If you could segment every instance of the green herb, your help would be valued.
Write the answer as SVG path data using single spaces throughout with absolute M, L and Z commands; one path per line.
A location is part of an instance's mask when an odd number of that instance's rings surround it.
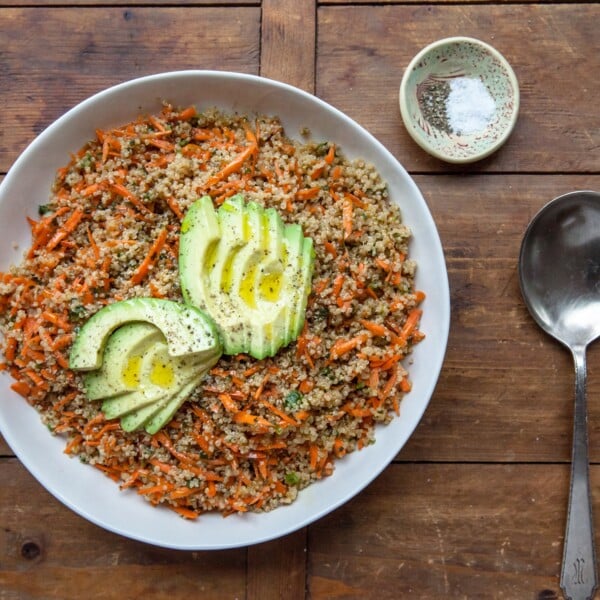
M 41 217 L 42 216 L 49 213 L 54 211 L 54 206 L 51 204 L 44 204 L 38 206 L 38 213 Z
M 69 313 L 69 317 L 74 320 L 83 319 L 87 316 L 87 309 L 83 305 L 79 304 L 73 304 L 70 308 Z
M 316 156 L 325 156 L 327 153 L 329 149 L 329 142 L 323 142 L 318 144 L 315 148 L 314 152 Z
M 80 160 L 78 164 L 80 168 L 83 168 L 90 167 L 95 160 L 91 153 L 87 152 L 84 157 Z
M 299 476 L 294 472 L 289 472 L 285 474 L 285 480 L 286 484 L 294 486 L 297 485 L 300 481 Z
M 326 320 L 329 316 L 329 309 L 324 306 L 320 306 L 314 309 L 314 316 L 315 320 Z
M 302 400 L 303 396 L 300 392 L 296 390 L 291 390 L 285 398 L 285 407 L 288 409 L 293 409 L 297 408 L 298 404 Z

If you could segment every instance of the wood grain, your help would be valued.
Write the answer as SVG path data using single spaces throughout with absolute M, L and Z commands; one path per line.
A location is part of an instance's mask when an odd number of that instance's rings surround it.
M 260 6 L 260 0 L 155 0 L 137 0 L 133 3 L 127 0 L 103 0 L 100 2 L 97 0 L 69 0 L 68 6 L 79 7 L 84 7 L 97 6 L 100 4 L 107 6 L 120 6 L 118 5 L 130 6 L 134 4 L 137 6 L 171 6 L 180 7 L 184 9 L 207 5 L 228 7 L 229 6 Z M 60 0 L 0 0 L 0 7 L 11 7 L 28 6 L 42 8 L 59 5 L 64 7 L 65 3 Z
M 600 79 L 592 76 L 600 57 L 600 41 L 595 24 L 600 21 L 600 3 L 591 4 L 505 5 L 433 5 L 323 6 L 318 12 L 317 94 L 358 121 L 380 139 L 410 170 L 422 172 L 438 171 L 533 172 L 598 172 L 598 150 L 600 146 L 600 113 L 591 107 L 590 98 L 600 97 Z M 421 48 L 439 38 L 453 35 L 467 35 L 488 41 L 504 54 L 515 70 L 521 89 L 521 109 L 517 126 L 505 146 L 489 159 L 468 168 L 453 168 L 429 156 L 412 141 L 402 124 L 398 104 L 398 90 L 405 67 Z
M 480 175 L 417 176 L 416 181 L 428 202 L 439 229 L 447 259 L 452 303 L 451 330 L 445 364 L 435 393 L 420 425 L 399 458 L 409 460 L 472 461 L 570 461 L 570 450 L 574 372 L 569 354 L 536 326 L 524 306 L 518 284 L 517 262 L 522 236 L 531 218 L 548 201 L 560 194 L 577 189 L 600 189 L 600 176 L 488 176 Z M 600 462 L 600 344 L 595 344 L 588 352 L 588 393 L 591 457 Z
M 311 600 L 330 598 L 358 599 L 437 598 L 468 599 L 476 598 L 557 600 L 562 597 L 558 585 L 566 511 L 568 467 L 561 465 L 395 465 L 390 467 L 369 487 L 347 504 L 309 527 L 309 570 L 308 589 Z M 597 492 L 600 483 L 600 467 L 593 467 L 591 474 L 593 486 Z M 598 515 L 600 497 L 596 495 L 594 507 Z
M 568 465 L 487 465 L 393 464 L 356 498 L 308 528 L 307 584 L 309 598 L 396 598 L 410 595 L 417 598 L 558 598 L 558 583 L 568 484 Z M 304 588 L 282 558 L 289 543 L 301 551 L 305 538 L 299 534 L 253 548 L 215 552 L 180 552 L 149 547 L 96 528 L 58 503 L 36 484 L 15 459 L 3 464 L 3 484 L 0 488 L 0 546 L 3 550 L 0 565 L 0 600 L 30 599 L 119 598 L 126 588 L 130 597 L 175 598 L 202 593 L 202 598 L 301 598 Z M 595 513 L 600 509 L 600 466 L 591 469 Z M 290 578 L 288 591 L 281 587 L 287 573 Z M 284 549 L 278 558 L 273 551 Z M 245 578 L 249 568 L 247 593 Z
M 247 600 L 300 600 L 305 599 L 307 527 L 297 532 L 273 541 L 248 548 L 248 563 Z
M 2 484 L 0 488 L 0 600 L 23 600 L 33 598 L 48 600 L 135 598 L 169 599 L 183 597 L 199 597 L 218 600 L 224 598 L 245 598 L 246 577 L 245 573 L 246 551 L 242 549 L 213 552 L 180 552 L 157 548 L 129 540 L 93 525 L 63 506 L 40 487 L 15 459 L 1 461 Z
M 0 173 L 5 172 L 27 143 L 64 111 L 96 91 L 135 76 L 182 68 L 213 68 L 260 74 L 296 85 L 332 103 L 372 131 L 414 175 L 436 221 L 446 254 L 452 301 L 452 321 L 447 356 L 436 391 L 418 429 L 391 465 L 357 497 L 321 520 L 287 537 L 251 547 L 217 552 L 180 552 L 146 546 L 103 530 L 76 515 L 45 491 L 17 460 L 0 436 L 0 600 L 143 599 L 183 598 L 267 600 L 487 598 L 557 600 L 568 485 L 572 418 L 573 371 L 569 355 L 536 327 L 520 299 L 516 263 L 523 230 L 537 210 L 556 195 L 575 189 L 600 189 L 600 115 L 598 111 L 600 43 L 596 30 L 600 15 L 600 2 L 396 0 L 262 0 L 142 0 L 132 5 L 124 0 L 0 0 L 0 103 L 6 108 L 0 130 Z M 522 99 L 520 121 L 506 146 L 490 159 L 468 167 L 450 167 L 427 156 L 409 138 L 398 115 L 397 92 L 403 70 L 415 53 L 430 41 L 455 34 L 477 36 L 495 45 L 513 63 L 521 84 Z M 592 490 L 596 523 L 600 517 L 600 343 L 588 353 L 588 391 Z
M 67 110 L 90 95 L 114 84 L 140 76 L 166 71 L 189 69 L 215 69 L 257 74 L 259 70 L 260 26 L 260 7 L 236 7 L 234 19 L 228 8 L 208 7 L 170 8 L 130 7 L 126 8 L 107 7 L 70 10 L 65 8 L 42 8 L 2 9 L 0 23 L 0 105 L 13 108 L 3 119 L 3 126 L 0 131 L 0 171 L 5 172 L 28 143 L 48 125 Z
M 315 64 L 316 4 L 315 0 L 262 0 L 262 30 L 261 75 L 293 85 L 311 93 L 314 93 L 315 77 Z
M 324 5 L 374 5 L 399 4 L 398 0 L 326 0 L 321 3 Z M 434 4 L 449 4 L 456 3 L 458 0 L 402 0 L 402 4 L 419 4 L 423 5 Z M 490 0 L 460 0 L 460 4 L 495 4 L 500 5 L 514 3 L 514 0 L 496 0 L 490 3 Z M 556 0 L 520 0 L 520 4 L 547 4 L 556 3 Z M 584 0 L 578 3 L 588 3 L 593 4 L 598 0 Z

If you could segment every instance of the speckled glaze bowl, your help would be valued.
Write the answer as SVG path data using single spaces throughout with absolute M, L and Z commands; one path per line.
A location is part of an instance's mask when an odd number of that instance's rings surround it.
M 514 71 L 504 57 L 491 46 L 477 39 L 465 37 L 451 37 L 434 42 L 419 52 L 407 67 L 400 86 L 400 111 L 407 130 L 416 143 L 431 155 L 450 163 L 470 163 L 488 156 L 505 143 L 516 123 L 519 107 L 519 87 Z M 470 127 L 462 131 L 456 126 L 456 120 L 448 117 L 461 113 L 463 125 L 467 121 L 471 110 Z M 480 94 L 465 94 L 465 88 L 476 90 Z M 464 106 L 456 106 L 456 102 L 463 102 Z M 461 86 L 463 93 L 457 91 Z

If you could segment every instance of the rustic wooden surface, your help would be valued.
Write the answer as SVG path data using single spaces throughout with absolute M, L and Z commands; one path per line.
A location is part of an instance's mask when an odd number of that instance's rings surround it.
M 155 548 L 106 532 L 75 515 L 43 490 L 0 440 L 0 600 L 95 598 L 312 599 L 339 598 L 489 598 L 549 600 L 561 597 L 558 584 L 569 475 L 573 374 L 569 355 L 534 326 L 519 295 L 516 260 L 522 235 L 533 214 L 552 197 L 574 189 L 600 189 L 600 36 L 600 2 L 472 1 L 467 2 L 266 0 L 262 2 L 149 0 L 132 4 L 125 2 L 0 0 L 0 173 L 4 174 L 25 146 L 56 117 L 92 93 L 126 79 L 165 70 L 212 68 L 259 74 L 294 84 L 334 104 L 374 133 L 413 174 L 437 222 L 446 254 L 452 297 L 452 322 L 446 362 L 429 408 L 411 440 L 384 473 L 352 501 L 312 525 L 282 539 L 251 547 L 217 552 L 180 552 Z M 491 158 L 469 167 L 451 167 L 429 157 L 413 143 L 402 126 L 397 107 L 397 91 L 405 65 L 424 44 L 449 35 L 471 35 L 492 43 L 510 60 L 519 78 L 522 96 L 520 119 L 506 146 Z M 592 492 L 597 523 L 600 519 L 600 344 L 587 355 Z

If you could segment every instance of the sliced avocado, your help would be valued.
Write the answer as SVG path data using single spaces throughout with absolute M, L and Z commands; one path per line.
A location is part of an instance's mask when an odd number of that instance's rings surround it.
M 211 199 L 205 196 L 192 205 L 183 221 L 180 239 L 180 280 L 185 300 L 207 311 L 215 321 L 223 339 L 223 350 L 227 355 L 246 352 L 259 359 L 271 356 L 298 336 L 304 319 L 307 298 L 310 291 L 314 253 L 303 253 L 305 239 L 299 225 L 285 225 L 275 209 L 266 209 L 255 203 L 245 203 L 241 194 L 226 200 L 216 212 Z
M 89 400 L 103 400 L 102 409 L 107 420 L 121 417 L 121 426 L 128 431 L 138 428 L 152 418 L 151 428 L 154 433 L 171 418 L 193 388 L 221 356 L 222 349 L 218 331 L 213 321 L 198 308 L 165 301 L 146 298 L 124 301 L 103 309 L 88 321 L 80 331 L 71 354 L 71 368 L 86 370 L 84 383 Z M 97 353 L 99 368 L 88 371 Z M 107 311 L 116 306 L 117 310 Z M 174 346 L 178 354 L 173 353 Z
M 290 339 L 296 339 L 302 331 L 304 324 L 307 301 L 310 294 L 315 255 L 315 251 L 313 246 L 313 242 L 311 238 L 304 238 L 301 257 L 301 266 L 298 273 L 298 287 L 296 288 L 297 300 L 300 310 L 296 311 L 292 316 Z
M 109 338 L 106 344 L 100 369 L 85 373 L 84 384 L 86 395 L 90 401 L 108 397 L 137 389 L 139 385 L 141 363 L 148 350 L 158 342 L 165 339 L 162 333 L 156 326 L 143 322 L 133 322 L 119 327 Z
M 173 416 L 189 395 L 199 383 L 209 369 L 199 372 L 198 376 L 192 380 L 188 382 L 176 392 L 172 394 L 164 396 L 151 405 L 140 408 L 125 415 L 121 420 L 121 425 L 124 430 L 129 432 L 144 428 L 149 434 L 154 434 L 170 421 Z
M 152 345 L 146 348 L 138 346 L 138 354 L 129 353 L 127 362 L 105 358 L 102 369 L 98 372 L 90 372 L 87 376 L 94 376 L 95 391 L 103 389 L 107 392 L 102 405 L 102 411 L 107 419 L 112 419 L 148 408 L 143 414 L 153 414 L 163 405 L 179 394 L 182 389 L 187 388 L 190 381 L 198 381 L 217 361 L 220 355 L 216 354 L 212 357 L 199 359 L 196 354 L 179 357 L 171 357 L 166 343 L 159 331 L 159 338 L 153 340 Z M 134 323 L 127 327 L 127 334 L 135 333 L 136 326 L 144 327 L 145 323 Z M 116 348 L 123 349 L 121 345 L 116 346 L 112 344 L 112 339 L 121 330 L 117 330 L 107 344 L 107 349 Z M 121 386 L 134 391 L 127 391 L 113 395 L 114 390 L 118 388 L 120 381 Z M 96 375 L 104 370 L 103 378 Z
M 220 342 L 218 332 L 211 318 L 198 308 L 162 299 L 150 298 L 134 298 L 109 305 L 100 310 L 87 321 L 79 331 L 70 353 L 70 368 L 77 370 L 92 370 L 101 367 L 103 351 L 110 336 L 116 329 L 125 324 L 134 321 L 148 322 L 158 328 L 165 337 L 171 356 L 181 356 L 190 354 L 211 355 L 220 350 Z
M 135 390 L 137 391 L 126 392 L 106 399 L 102 404 L 102 411 L 108 420 L 120 417 L 135 410 L 152 405 L 163 398 L 166 390 L 162 390 L 158 393 L 148 393 L 144 390 Z
M 179 264 L 180 272 L 193 273 L 197 276 L 181 278 L 183 296 L 187 302 L 192 296 L 200 299 L 208 295 L 208 291 L 205 287 L 206 281 L 201 275 L 204 270 L 208 270 L 212 265 L 204 264 L 210 262 L 217 249 L 218 243 L 221 237 L 219 223 L 210 196 L 204 196 L 190 206 L 181 226 Z M 201 309 L 206 310 L 206 304 L 197 303 Z M 197 231 L 202 231 L 204 235 L 197 235 Z
M 199 362 L 192 360 L 193 355 L 189 357 L 180 357 L 174 358 L 169 356 L 165 342 L 155 344 L 155 346 L 148 350 L 143 358 L 143 364 L 139 371 L 137 390 L 106 398 L 102 405 L 102 411 L 107 419 L 117 418 L 144 407 L 155 404 L 166 397 L 174 395 L 191 380 L 196 379 L 215 363 L 218 356 L 209 361 Z M 122 373 L 114 373 L 115 378 L 121 377 Z
M 179 392 L 171 397 L 169 401 L 150 417 L 144 424 L 144 428 L 146 432 L 153 435 L 157 432 L 170 421 L 175 413 L 198 384 L 201 377 L 185 385 Z
M 123 430 L 129 432 L 142 428 L 144 424 L 150 419 L 159 411 L 166 406 L 173 395 L 166 392 L 162 397 L 152 404 L 133 411 L 123 416 L 120 422 Z

